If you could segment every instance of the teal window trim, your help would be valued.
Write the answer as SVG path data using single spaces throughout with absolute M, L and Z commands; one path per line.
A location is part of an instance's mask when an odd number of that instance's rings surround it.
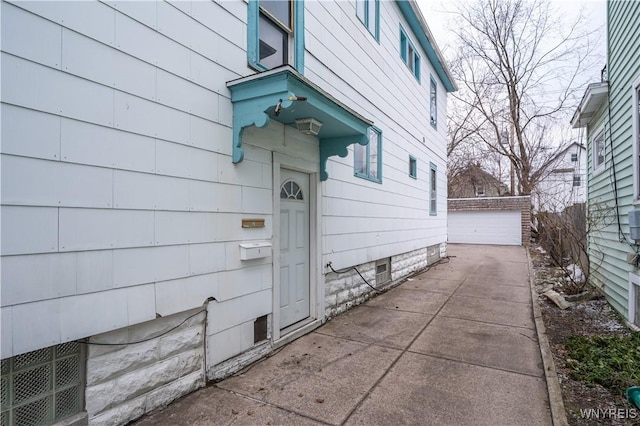
M 429 62 L 447 92 L 453 92 L 457 90 L 456 85 L 450 73 L 444 64 L 445 62 L 442 58 L 440 53 L 436 49 L 435 45 L 429 38 L 422 24 L 423 20 L 417 14 L 418 9 L 415 2 L 404 0 L 396 0 L 396 4 L 400 10 L 402 15 L 405 19 L 408 27 L 413 33 L 418 43 L 421 47 Z
M 356 0 L 356 15 L 358 18 L 368 30 L 370 34 L 374 37 L 378 44 L 380 43 L 380 0 Z M 375 18 L 375 22 L 371 23 L 371 16 L 370 9 L 372 6 L 375 8 L 374 12 Z M 359 5 L 362 5 L 362 16 L 358 11 L 360 10 Z
M 371 163 L 371 145 L 368 140 L 366 145 L 361 149 L 365 149 L 366 167 L 366 173 L 361 173 L 356 171 L 356 166 L 355 162 L 358 158 L 354 158 L 354 176 L 378 183 L 382 183 L 382 131 L 378 128 L 371 125 L 370 130 L 377 134 L 378 143 L 377 144 L 377 153 L 376 158 L 377 172 L 376 176 L 372 176 Z M 359 148 L 355 144 L 354 151 Z
M 400 27 L 400 57 L 420 84 L 421 57 L 412 41 L 411 41 L 401 24 Z
M 430 162 L 430 176 L 429 183 L 430 187 L 429 196 L 429 213 L 432 217 L 437 215 L 437 167 L 434 163 Z
M 248 19 L 247 30 L 247 57 L 249 65 L 253 68 L 259 71 L 265 71 L 269 69 L 259 62 L 259 29 L 260 7 L 259 0 L 248 0 L 247 19 Z M 305 51 L 304 32 L 304 0 L 293 0 L 293 40 L 294 60 L 292 65 L 300 74 L 304 74 L 304 55 Z
M 406 65 L 407 61 L 407 44 L 408 42 L 407 37 L 402 28 L 401 26 L 400 29 L 400 57 Z
M 409 176 L 414 179 L 417 179 L 417 162 L 416 158 L 411 155 L 409 155 Z
M 305 9 L 304 0 L 294 0 L 294 67 L 300 74 L 304 74 L 305 39 L 304 35 L 305 31 L 304 20 L 304 13 Z
M 437 105 L 438 107 L 437 100 L 437 84 L 435 79 L 431 75 L 430 77 L 430 123 L 433 128 L 437 130 Z

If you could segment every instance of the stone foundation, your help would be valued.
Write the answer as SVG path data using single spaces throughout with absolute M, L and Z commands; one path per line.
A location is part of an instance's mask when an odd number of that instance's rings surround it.
M 90 425 L 120 425 L 125 424 L 159 407 L 164 406 L 176 399 L 204 386 L 205 382 L 204 369 L 204 328 L 206 315 L 205 311 L 191 310 L 111 332 L 91 337 L 90 343 L 115 343 L 151 340 L 136 344 L 109 346 L 88 345 L 85 399 Z M 190 316 L 193 316 L 175 330 L 171 330 Z
M 272 348 L 270 341 L 265 341 L 236 356 L 209 368 L 208 367 L 207 376 L 208 380 L 216 381 L 220 381 L 226 378 L 268 355 L 271 352 Z
M 354 269 L 341 274 L 337 274 L 332 272 L 325 275 L 325 320 L 330 319 L 375 296 L 376 292 L 364 282 Z M 427 254 L 427 248 L 423 248 L 391 257 L 391 281 L 378 286 L 375 281 L 375 261 L 355 266 L 365 279 L 378 290 L 384 290 L 397 285 L 408 276 L 428 267 Z M 439 245 L 440 258 L 446 257 L 446 242 Z

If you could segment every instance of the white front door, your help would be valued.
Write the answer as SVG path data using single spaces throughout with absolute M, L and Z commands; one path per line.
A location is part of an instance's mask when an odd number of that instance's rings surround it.
M 280 204 L 280 329 L 285 328 L 310 316 L 310 233 L 309 215 L 310 207 L 309 178 L 308 174 L 281 169 Z

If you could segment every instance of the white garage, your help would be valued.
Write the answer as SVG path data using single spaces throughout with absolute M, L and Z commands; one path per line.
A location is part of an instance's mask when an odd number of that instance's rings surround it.
M 453 211 L 448 213 L 448 241 L 452 243 L 483 244 L 510 245 L 522 245 L 521 218 L 521 210 L 484 210 L 482 211 Z

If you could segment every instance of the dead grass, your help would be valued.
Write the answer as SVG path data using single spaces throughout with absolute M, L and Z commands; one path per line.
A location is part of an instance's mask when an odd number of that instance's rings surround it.
M 613 416 L 597 419 L 586 419 L 583 414 L 584 410 L 598 409 L 602 410 L 613 409 L 629 410 L 633 408 L 625 399 L 624 394 L 617 391 L 612 391 L 599 384 L 578 379 L 574 372 L 575 361 L 568 356 L 567 344 L 573 336 L 593 337 L 598 336 L 606 338 L 613 337 L 625 338 L 632 334 L 617 314 L 595 289 L 587 287 L 589 300 L 579 302 L 563 311 L 541 294 L 551 288 L 562 294 L 569 294 L 563 290 L 567 282 L 564 272 L 559 268 L 552 266 L 550 258 L 537 248 L 532 246 L 530 252 L 535 274 L 535 284 L 538 295 L 537 301 L 540 305 L 547 334 L 557 371 L 569 424 L 574 425 L 640 425 L 640 413 L 636 419 Z

